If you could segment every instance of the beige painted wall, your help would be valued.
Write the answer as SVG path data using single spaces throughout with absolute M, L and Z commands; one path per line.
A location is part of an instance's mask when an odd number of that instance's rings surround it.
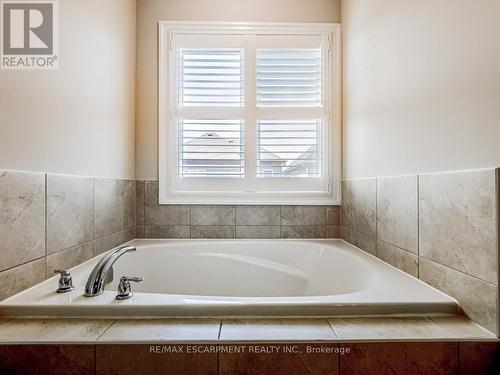
M 496 166 L 500 165 L 500 0 L 343 0 L 342 6 L 344 73 L 344 177 L 351 178 L 401 174 L 425 171 L 439 171 Z
M 214 21 L 249 21 L 272 22 L 340 22 L 340 0 L 165 0 L 137 0 L 137 80 L 136 103 L 136 172 L 137 178 L 157 178 L 158 171 L 157 142 L 158 127 L 157 118 L 157 21 L 162 20 Z
M 135 108 L 135 0 L 59 0 L 60 38 L 60 69 L 53 71 L 0 71 L 0 168 L 127 178 L 135 177 L 135 142 L 134 138 Z

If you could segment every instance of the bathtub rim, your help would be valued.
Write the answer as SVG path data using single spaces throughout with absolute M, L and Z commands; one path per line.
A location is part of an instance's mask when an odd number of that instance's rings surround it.
M 293 304 L 281 303 L 275 306 L 271 304 L 261 304 L 257 307 L 250 304 L 242 304 L 237 307 L 222 306 L 226 313 L 219 313 L 220 306 L 214 309 L 201 304 L 205 312 L 191 311 L 186 315 L 187 310 L 191 310 L 187 305 L 165 307 L 164 305 L 141 305 L 124 307 L 119 305 L 89 304 L 81 304 L 65 305 L 62 309 L 60 305 L 48 304 L 33 304 L 16 302 L 20 297 L 31 292 L 42 285 L 56 284 L 58 276 L 51 277 L 0 302 L 0 317 L 76 317 L 87 318 L 95 315 L 95 306 L 99 308 L 99 318 L 131 318 L 192 317 L 217 317 L 222 318 L 239 317 L 302 317 L 309 316 L 313 317 L 392 316 L 424 316 L 457 314 L 463 312 L 456 299 L 435 288 L 412 275 L 406 273 L 386 262 L 352 244 L 342 239 L 327 239 L 323 238 L 315 239 L 158 239 L 134 239 L 96 256 L 69 269 L 80 270 L 98 262 L 103 256 L 121 246 L 153 244 L 165 242 L 169 243 L 226 242 L 266 242 L 329 243 L 341 243 L 355 249 L 363 256 L 378 264 L 400 273 L 440 295 L 448 301 L 439 303 L 411 302 L 354 303 L 341 305 L 327 301 L 315 302 L 310 306 L 301 306 L 306 304 L 311 297 L 329 297 L 324 295 L 318 296 L 278 297 L 245 297 L 272 300 L 282 298 L 287 299 L 296 298 Z M 172 295 L 196 299 L 201 299 L 219 296 Z M 242 297 L 224 297 L 224 299 L 242 300 Z M 267 313 L 257 310 L 263 307 L 267 309 Z M 329 313 L 322 313 L 322 309 L 329 309 Z M 249 314 L 245 314 L 248 310 L 253 311 Z M 31 314 L 26 311 L 37 311 Z

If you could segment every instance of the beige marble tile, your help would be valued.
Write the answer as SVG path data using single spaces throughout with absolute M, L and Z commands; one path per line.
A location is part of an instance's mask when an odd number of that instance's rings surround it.
M 349 241 L 353 245 L 373 255 L 376 255 L 376 249 L 377 245 L 375 237 L 369 236 L 354 230 L 349 230 Z
M 474 323 L 469 319 L 463 316 L 433 316 L 428 318 L 439 326 L 443 333 L 449 338 L 455 338 L 476 339 L 481 340 L 496 339 L 495 335 Z
M 492 332 L 496 332 L 497 328 L 497 300 L 498 290 L 496 286 L 450 268 L 424 258 L 420 256 L 419 263 L 419 276 L 421 280 L 457 299 L 460 305 L 468 316 L 474 321 Z
M 66 249 L 76 246 L 93 239 L 93 177 L 79 177 L 47 174 L 47 254 L 51 254 Z
M 347 227 L 351 225 L 351 218 L 350 211 L 351 207 L 350 192 L 350 180 L 341 180 L 341 199 L 340 220 L 341 226 L 345 226 Z
M 189 225 L 190 215 L 190 207 L 186 205 L 161 205 L 151 206 L 146 202 L 145 213 L 145 225 L 174 225 L 178 226 L 185 225 Z
M 341 238 L 340 226 L 336 225 L 329 225 L 326 227 L 327 235 L 326 233 L 327 238 Z
M 123 342 L 144 341 L 148 342 L 163 341 L 194 341 L 217 340 L 220 328 L 221 320 L 215 319 L 156 319 L 124 320 L 118 320 L 99 338 L 98 342 Z
M 326 206 L 326 225 L 332 225 L 339 226 L 340 224 L 340 213 L 341 209 L 340 206 L 333 206 L 329 205 L 331 206 Z
M 145 181 L 143 180 L 137 180 L 136 183 L 136 224 L 139 225 L 144 225 L 145 193 Z
M 321 225 L 283 225 L 282 228 L 282 238 L 326 238 L 326 227 Z
M 191 238 L 200 239 L 230 239 L 235 238 L 235 226 L 213 226 L 208 225 L 204 226 L 191 226 Z
M 420 234 L 420 255 L 437 262 L 494 284 L 498 282 L 497 270 L 498 266 L 496 238 L 495 203 L 495 174 L 493 170 L 456 173 L 421 175 L 419 180 L 420 212 L 419 218 Z
M 137 238 L 137 233 L 136 235 L 137 230 L 136 226 L 134 226 L 123 230 L 123 234 L 124 242 L 127 242 Z
M 357 232 L 374 237 L 376 236 L 376 179 L 362 179 L 358 180 L 350 180 L 350 203 L 349 207 L 350 223 L 350 227 Z
M 290 205 L 288 206 L 282 206 L 281 214 L 282 218 L 282 225 L 307 226 L 320 226 L 326 224 L 326 206 L 312 206 L 296 205 L 292 206 Z
M 236 225 L 242 226 L 273 225 L 280 225 L 281 221 L 281 206 L 268 206 L 248 205 L 246 206 L 236 206 Z
M 340 238 L 347 242 L 351 243 L 351 232 L 348 226 L 341 226 L 340 229 Z
M 98 238 L 123 229 L 124 197 L 124 185 L 123 180 L 114 179 L 94 178 L 94 238 Z
M 145 238 L 190 238 L 190 226 L 154 226 L 147 225 L 145 228 Z
M 337 340 L 338 338 L 325 319 L 228 319 L 223 321 L 220 336 L 220 340 L 248 341 L 259 340 L 281 341 L 294 340 L 309 340 L 313 341 L 326 340 Z
M 411 176 L 404 176 L 380 178 L 377 179 L 377 239 L 412 252 L 418 254 L 418 177 L 415 175 Z
M 415 277 L 418 277 L 418 256 L 415 254 L 391 245 L 381 241 L 377 241 L 377 257 L 384 261 L 401 270 Z
M 4 299 L 22 291 L 41 282 L 45 279 L 45 258 L 41 258 L 10 269 L 0 272 L 0 300 Z
M 74 319 L 60 319 L 13 319 L 0 326 L 0 342 L 18 343 L 29 342 L 69 342 L 73 343 L 80 342 L 93 342 L 112 324 L 113 320 L 96 320 Z
M 432 319 L 424 317 L 369 317 L 335 318 L 329 319 L 329 322 L 341 340 L 407 340 L 430 339 L 469 339 L 473 338 L 482 339 L 491 339 L 492 335 L 487 332 L 463 317 L 455 316 Z
M 117 231 L 119 232 L 112 233 L 103 237 L 94 240 L 94 257 L 102 253 L 112 249 L 120 245 L 126 241 L 124 236 L 125 232 L 123 231 Z
M 43 174 L 0 171 L 0 255 L 0 271 L 37 258 L 45 254 L 45 178 Z
M 123 180 L 124 188 L 124 199 L 123 197 L 124 211 L 123 216 L 124 228 L 128 228 L 136 225 L 136 180 Z
M 136 238 L 141 239 L 147 238 L 145 236 L 145 226 L 143 225 L 139 225 L 137 226 L 136 227 Z
M 219 226 L 228 225 L 235 225 L 236 221 L 235 220 L 236 211 L 235 206 L 229 205 L 192 205 L 191 208 L 191 225 L 215 225 Z
M 241 239 L 276 239 L 280 238 L 281 234 L 281 226 L 263 225 L 255 225 L 253 226 L 236 226 L 236 238 Z
M 158 188 L 158 181 L 154 180 L 149 180 L 145 182 L 145 225 L 190 225 L 190 205 L 159 205 Z
M 92 258 L 93 256 L 93 242 L 91 241 L 84 244 L 73 247 L 69 249 L 63 250 L 54 254 L 47 256 L 47 267 L 46 274 L 47 278 L 54 276 L 54 270 L 59 269 L 63 270 L 67 270 Z

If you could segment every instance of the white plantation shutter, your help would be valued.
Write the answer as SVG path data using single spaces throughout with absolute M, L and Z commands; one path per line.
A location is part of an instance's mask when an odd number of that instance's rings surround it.
M 324 51 L 320 38 L 312 37 L 297 37 L 259 36 L 256 51 L 256 98 L 257 114 L 256 127 L 257 149 L 257 176 L 260 181 L 287 178 L 291 187 L 294 183 L 289 178 L 318 180 L 324 178 L 327 166 L 325 140 L 327 133 L 323 127 L 327 120 L 325 115 L 323 86 L 324 70 Z M 273 114 L 272 118 L 267 118 L 267 113 Z
M 179 164 L 179 173 L 181 177 L 242 177 L 244 174 L 244 143 L 243 120 L 234 120 L 180 119 L 178 124 L 179 128 L 179 154 L 178 158 Z
M 183 48 L 180 50 L 179 63 L 178 85 L 179 89 L 179 103 L 183 106 L 189 107 L 212 106 L 229 107 L 242 106 L 244 101 L 244 52 L 242 48 Z
M 289 119 L 285 120 L 259 120 L 257 126 L 257 177 L 321 177 L 321 158 L 322 154 L 321 135 L 321 119 Z
M 317 106 L 321 106 L 321 66 L 322 62 L 320 49 L 300 49 L 278 48 L 257 49 L 257 106 L 292 107 Z
M 203 33 L 201 25 L 193 34 L 182 27 L 180 32 L 170 34 L 166 40 L 168 47 L 168 74 L 162 75 L 166 66 L 160 61 L 160 78 L 164 76 L 169 109 L 167 118 L 164 113 L 160 95 L 160 121 L 166 121 L 168 132 L 160 132 L 160 185 L 164 203 L 239 203 L 291 203 L 296 199 L 306 202 L 319 202 L 332 196 L 332 178 L 331 81 L 330 41 L 333 34 L 324 26 L 302 35 L 297 31 L 306 26 L 289 27 L 274 25 L 277 34 L 268 34 L 265 26 L 246 27 L 240 28 L 236 26 L 219 27 L 209 24 Z M 162 159 L 167 161 L 167 168 L 162 167 Z
M 206 36 L 195 36 L 187 35 L 178 37 L 177 43 L 176 80 L 175 84 L 177 93 L 176 104 L 178 115 L 176 119 L 177 142 L 176 146 L 177 174 L 179 181 L 193 185 L 190 181 L 204 181 L 201 188 L 210 185 L 209 180 L 216 186 L 226 179 L 243 179 L 245 174 L 245 123 L 244 119 L 245 85 L 245 51 L 242 37 L 228 36 L 216 36 L 212 39 Z

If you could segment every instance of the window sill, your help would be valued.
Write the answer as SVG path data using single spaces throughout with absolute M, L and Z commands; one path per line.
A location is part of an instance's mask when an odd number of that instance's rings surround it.
M 251 194 L 237 194 L 233 193 L 225 194 L 193 194 L 179 193 L 166 195 L 160 194 L 159 199 L 159 203 L 164 205 L 171 204 L 197 204 L 241 205 L 340 205 L 340 199 L 336 197 L 320 194 L 316 195 L 306 194 L 301 195 L 297 194 L 286 196 L 286 193 L 268 194 L 261 194 L 257 193 Z

